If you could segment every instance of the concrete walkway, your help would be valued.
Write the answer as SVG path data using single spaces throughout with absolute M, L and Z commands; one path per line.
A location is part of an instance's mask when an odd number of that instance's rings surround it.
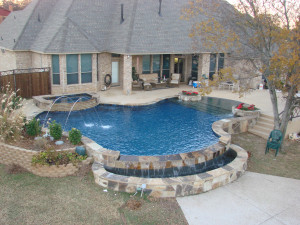
M 178 203 L 182 209 L 187 220 L 190 225 L 230 225 L 254 225 L 258 224 L 263 225 L 300 225 L 300 180 L 248 172 L 246 172 L 243 176 L 236 181 L 232 183 L 203 194 L 192 196 L 177 198 Z

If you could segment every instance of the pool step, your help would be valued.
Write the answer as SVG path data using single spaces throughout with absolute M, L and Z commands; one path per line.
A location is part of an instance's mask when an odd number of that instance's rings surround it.
M 256 135 L 261 137 L 267 140 L 271 131 L 274 129 L 274 118 L 271 116 L 263 114 L 262 113 L 256 124 L 253 128 L 248 129 L 248 133 L 249 132 Z

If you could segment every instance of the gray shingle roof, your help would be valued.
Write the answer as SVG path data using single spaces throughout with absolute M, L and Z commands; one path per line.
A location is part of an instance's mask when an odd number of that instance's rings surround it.
M 125 54 L 187 53 L 207 51 L 201 46 L 196 50 L 192 50 L 192 40 L 188 35 L 190 32 L 192 21 L 180 20 L 181 10 L 190 0 L 162 0 L 162 15 L 158 15 L 159 4 L 159 0 L 33 0 L 33 2 L 22 11 L 12 13 L 0 26 L 0 46 L 11 50 L 28 51 L 33 51 L 47 53 L 78 53 L 109 52 Z M 124 15 L 125 21 L 120 24 L 120 12 L 121 4 L 124 4 Z

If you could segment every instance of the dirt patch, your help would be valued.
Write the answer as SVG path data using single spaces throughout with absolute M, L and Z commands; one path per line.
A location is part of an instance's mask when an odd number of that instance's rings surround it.
M 18 165 L 14 164 L 11 165 L 7 165 L 5 168 L 6 173 L 9 174 L 17 174 L 29 172 L 26 169 Z
M 128 209 L 133 210 L 137 210 L 141 208 L 142 206 L 142 202 L 139 200 L 133 199 L 129 199 L 126 203 L 125 205 Z
M 270 150 L 269 154 L 265 154 L 265 151 L 267 140 L 252 134 L 247 133 L 232 135 L 232 143 L 236 144 L 240 146 L 245 149 L 250 157 L 248 163 L 248 171 L 266 174 L 285 177 L 297 179 L 300 179 L 299 167 L 300 163 L 300 144 L 295 141 L 285 140 L 283 146 L 284 151 L 280 151 L 276 158 L 275 155 L 275 150 Z

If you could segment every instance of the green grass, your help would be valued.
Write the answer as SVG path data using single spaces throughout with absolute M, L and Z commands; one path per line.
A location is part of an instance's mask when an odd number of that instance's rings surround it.
M 142 201 L 142 207 L 137 210 L 131 210 L 123 205 L 131 198 L 129 194 L 110 191 L 104 193 L 102 188 L 95 184 L 93 177 L 91 173 L 83 177 L 77 177 L 73 176 L 62 178 L 44 178 L 33 175 L 29 173 L 11 174 L 7 173 L 4 165 L 0 165 L 0 224 L 93 224 L 187 224 L 182 212 L 175 199 L 152 201 L 138 197 L 133 198 Z

